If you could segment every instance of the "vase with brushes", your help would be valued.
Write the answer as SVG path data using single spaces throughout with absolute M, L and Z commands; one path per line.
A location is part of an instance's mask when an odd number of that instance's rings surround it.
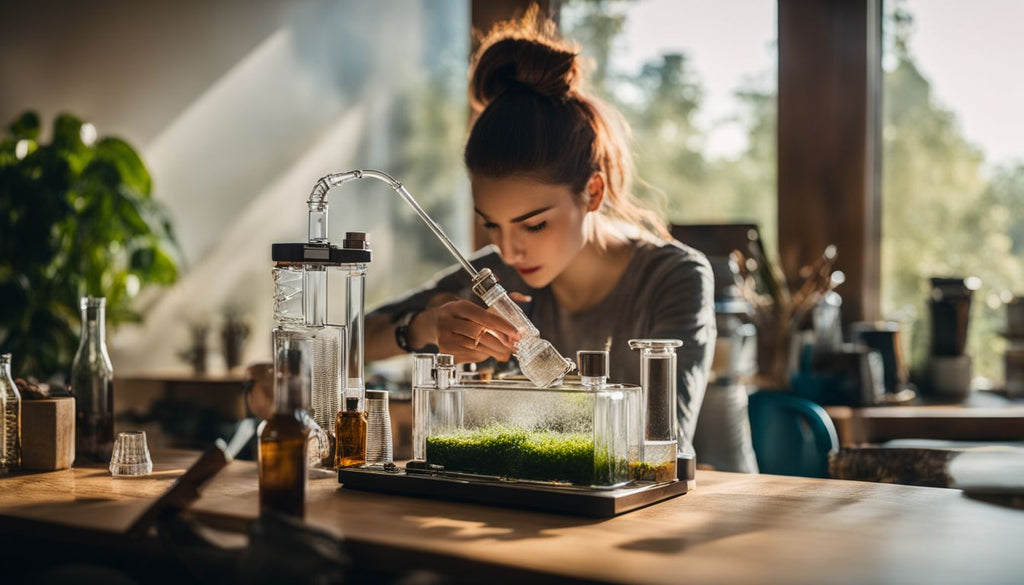
M 756 381 L 757 385 L 764 388 L 785 388 L 789 386 L 789 366 L 793 335 L 803 327 L 813 309 L 830 292 L 845 280 L 843 272 L 832 270 L 838 254 L 835 245 L 828 245 L 820 256 L 813 262 L 802 267 L 799 272 L 799 281 L 790 286 L 778 267 L 764 259 L 760 262 L 746 258 L 738 251 L 733 252 L 740 266 L 744 267 L 742 293 L 752 308 L 752 318 L 758 333 L 757 343 L 759 371 Z

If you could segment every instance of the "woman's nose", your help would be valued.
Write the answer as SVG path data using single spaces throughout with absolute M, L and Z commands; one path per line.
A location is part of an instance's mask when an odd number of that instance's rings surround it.
M 522 257 L 525 251 L 519 239 L 515 235 L 512 230 L 508 230 L 501 238 L 499 245 L 502 255 L 506 262 L 512 263 Z

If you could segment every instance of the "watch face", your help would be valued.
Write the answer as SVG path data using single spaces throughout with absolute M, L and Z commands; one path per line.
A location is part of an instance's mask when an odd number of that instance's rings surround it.
M 402 316 L 399 320 L 399 324 L 395 330 L 395 340 L 399 348 L 406 352 L 412 352 L 413 350 L 410 346 L 408 337 L 409 325 L 417 313 L 417 311 L 409 311 Z

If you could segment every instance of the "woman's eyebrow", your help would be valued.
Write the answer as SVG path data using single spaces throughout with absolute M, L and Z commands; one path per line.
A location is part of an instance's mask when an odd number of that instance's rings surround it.
M 552 208 L 554 206 L 548 206 L 525 213 L 510 220 L 510 223 L 516 223 L 521 222 L 546 211 Z M 490 221 L 490 219 L 482 212 L 478 209 L 474 208 L 474 211 L 485 220 Z

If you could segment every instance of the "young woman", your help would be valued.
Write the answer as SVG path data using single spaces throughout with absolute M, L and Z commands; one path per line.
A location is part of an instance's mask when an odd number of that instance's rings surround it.
M 699 252 L 673 241 L 659 217 L 639 204 L 630 193 L 631 157 L 616 124 L 615 113 L 581 91 L 581 61 L 575 49 L 555 37 L 551 24 L 506 23 L 497 27 L 483 40 L 472 65 L 470 90 L 475 116 L 463 156 L 470 176 L 476 218 L 493 243 L 471 259 L 476 268 L 489 267 L 522 306 L 543 337 L 571 360 L 579 349 L 610 349 L 611 380 L 639 384 L 639 355 L 626 344 L 632 338 L 675 338 L 684 341 L 678 352 L 678 415 L 682 445 L 690 446 L 711 363 L 716 333 L 713 305 L 713 277 L 708 262 Z M 372 312 L 367 319 L 367 359 L 380 359 L 404 352 L 434 349 L 454 355 L 457 362 L 510 361 L 516 329 L 486 308 L 469 290 L 469 276 L 456 266 L 425 287 Z

